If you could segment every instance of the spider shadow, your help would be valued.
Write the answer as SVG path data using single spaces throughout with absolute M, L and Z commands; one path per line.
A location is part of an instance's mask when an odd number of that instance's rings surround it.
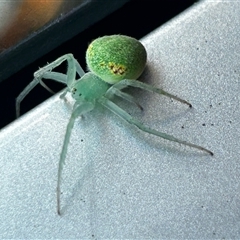
M 93 168 L 93 163 L 92 159 L 88 159 L 82 166 L 80 170 L 79 168 L 79 174 L 76 175 L 77 179 L 74 184 L 75 185 L 71 186 L 71 189 L 67 191 L 68 193 L 64 198 L 62 197 L 61 215 L 63 215 L 70 208 L 79 206 L 80 207 L 81 206 L 76 204 L 80 202 L 80 201 L 84 204 L 86 201 L 87 194 L 86 196 L 83 195 L 84 184 L 86 184 L 91 176 L 92 176 Z M 71 176 L 65 176 L 67 178 Z M 64 184 L 64 180 L 63 183 L 61 184 Z M 61 194 L 62 196 L 62 191 Z M 88 194 L 89 192 L 86 193 Z

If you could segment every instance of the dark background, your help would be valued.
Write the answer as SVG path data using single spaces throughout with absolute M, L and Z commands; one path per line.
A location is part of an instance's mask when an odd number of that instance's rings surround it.
M 76 58 L 84 69 L 86 69 L 85 56 L 85 52 L 89 43 L 94 39 L 100 36 L 115 34 L 119 34 L 128 35 L 139 39 L 146 35 L 184 10 L 196 2 L 192 0 L 167 0 L 163 1 L 139 0 L 131 0 L 122 7 L 102 20 L 98 22 L 56 48 L 30 64 L 0 83 L 0 129 L 15 119 L 15 99 L 23 89 L 33 78 L 33 73 L 41 67 L 54 60 L 60 56 L 67 53 L 73 53 Z M 42 87 L 38 85 L 24 100 L 21 105 L 21 113 L 22 115 L 52 95 Z M 48 81 L 46 84 L 56 92 L 60 91 L 65 86 L 53 81 Z M 58 71 L 66 71 L 66 66 L 58 67 Z M 56 34 L 59 36 L 64 35 L 64 29 Z M 22 56 L 27 53 L 21 52 Z

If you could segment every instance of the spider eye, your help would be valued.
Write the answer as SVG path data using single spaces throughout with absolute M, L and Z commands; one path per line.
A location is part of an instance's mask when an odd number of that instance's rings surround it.
M 71 94 L 75 94 L 77 90 L 76 88 L 73 88 L 71 92 L 73 93 Z

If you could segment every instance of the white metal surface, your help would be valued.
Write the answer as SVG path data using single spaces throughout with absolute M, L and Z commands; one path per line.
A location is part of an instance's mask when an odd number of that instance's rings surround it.
M 240 126 L 239 95 L 240 67 L 240 3 L 236 1 L 203 1 L 147 36 L 142 41 L 148 51 L 148 66 L 141 79 L 146 82 L 162 88 L 192 103 L 195 108 L 189 109 L 185 106 L 167 98 L 139 91 L 133 94 L 138 96 L 144 108 L 144 113 L 129 104 L 118 102 L 130 113 L 150 126 L 178 137 L 206 147 L 215 152 L 213 157 L 188 147 L 166 141 L 143 133 L 102 108 L 95 111 L 76 121 L 63 173 L 62 190 L 62 217 L 56 214 L 56 186 L 58 162 L 66 127 L 71 111 L 72 101 L 65 102 L 55 96 L 4 129 L 0 133 L 0 238 L 55 238 L 174 238 L 200 238 L 204 239 L 217 238 L 240 238 L 240 176 L 239 153 Z

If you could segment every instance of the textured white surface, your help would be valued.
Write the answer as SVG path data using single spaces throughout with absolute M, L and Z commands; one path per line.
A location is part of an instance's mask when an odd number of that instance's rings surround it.
M 63 173 L 62 196 L 62 217 L 56 215 L 56 193 L 57 167 L 65 130 L 71 111 L 72 102 L 66 103 L 56 96 L 2 130 L 0 136 L 0 238 L 99 238 L 219 238 L 240 238 L 240 168 L 239 161 L 240 117 L 239 105 L 240 55 L 240 2 L 203 1 L 147 36 L 142 41 L 148 52 L 148 66 L 141 79 L 146 82 L 162 88 L 191 102 L 195 108 L 189 109 L 183 105 L 164 97 L 140 91 L 136 92 L 145 110 L 141 112 L 133 106 L 120 102 L 130 113 L 150 126 L 178 137 L 206 147 L 214 152 L 214 157 L 185 146 L 163 140 L 141 132 L 101 107 L 76 121 Z

